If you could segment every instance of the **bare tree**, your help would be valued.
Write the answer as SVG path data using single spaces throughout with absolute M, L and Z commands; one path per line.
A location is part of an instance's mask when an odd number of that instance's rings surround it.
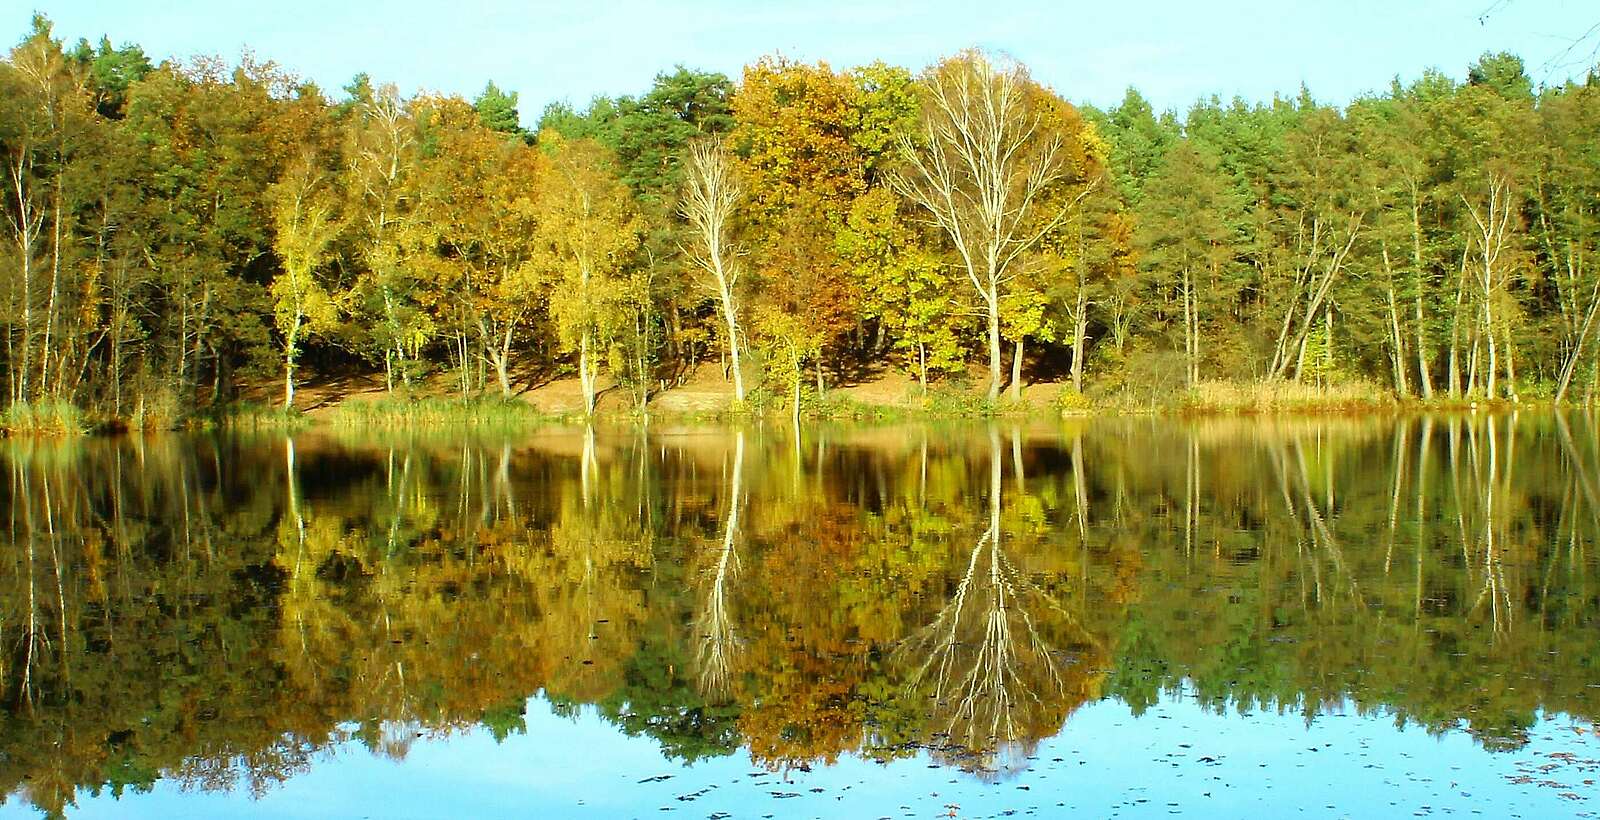
M 742 192 L 725 149 L 719 142 L 708 140 L 690 145 L 686 170 L 687 183 L 680 211 L 693 227 L 693 242 L 684 251 L 694 265 L 705 274 L 701 284 L 717 301 L 724 323 L 736 400 L 744 402 L 745 392 L 741 369 L 736 288 L 741 273 L 737 260 L 738 253 L 732 241 L 730 222 Z
M 1496 398 L 1498 371 L 1495 316 L 1493 309 L 1496 294 L 1508 274 L 1507 266 L 1500 263 L 1502 254 L 1510 248 L 1516 197 L 1508 175 L 1496 170 L 1489 175 L 1486 186 L 1486 196 L 1481 204 L 1463 194 L 1461 198 L 1478 232 L 1472 237 L 1480 255 L 1474 270 L 1482 304 L 1481 318 L 1488 351 L 1487 376 L 1487 397 Z M 1514 398 L 1514 385 L 1508 384 Z
M 1326 219 L 1320 212 L 1302 216 L 1295 237 L 1296 252 L 1302 255 L 1303 263 L 1296 266 L 1293 286 L 1276 341 L 1270 372 L 1273 378 L 1283 378 L 1292 364 L 1297 379 L 1304 366 L 1309 339 L 1319 316 L 1326 316 L 1325 307 L 1332 288 L 1345 269 L 1349 254 L 1360 237 L 1363 214 L 1359 211 L 1353 211 L 1343 218 Z M 1338 235 L 1342 221 L 1343 235 Z
M 32 155 L 25 145 L 6 157 L 6 186 L 15 201 L 15 206 L 7 209 L 6 214 L 16 252 L 20 277 L 20 295 L 14 296 L 14 301 L 20 303 L 20 332 L 7 335 L 7 358 L 12 364 L 10 398 L 14 401 L 28 401 L 31 397 L 29 379 L 34 326 L 33 305 L 35 298 L 33 288 L 40 236 L 44 220 L 44 212 L 35 201 L 32 180 Z M 16 348 L 20 341 L 20 353 Z
M 1002 377 L 1000 301 L 1023 268 L 1018 259 L 1063 222 L 1071 211 L 1095 187 L 1092 181 L 1071 196 L 1061 196 L 1061 184 L 1071 182 L 1080 171 L 1070 159 L 1065 135 L 1049 121 L 1042 101 L 1046 93 L 1032 82 L 1025 68 L 1018 63 L 996 61 L 972 50 L 932 67 L 921 80 L 922 102 L 919 134 L 903 136 L 900 147 L 908 167 L 890 178 L 896 191 L 928 212 L 930 222 L 946 232 L 982 304 L 987 322 L 990 369 L 989 398 L 997 398 Z

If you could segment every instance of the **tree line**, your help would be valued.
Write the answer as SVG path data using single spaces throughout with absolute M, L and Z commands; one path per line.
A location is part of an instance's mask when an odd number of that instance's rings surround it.
M 290 406 L 302 371 L 380 374 L 390 392 L 442 380 L 463 397 L 518 393 L 536 379 L 576 374 L 588 411 L 609 382 L 640 406 L 714 358 L 741 403 L 765 397 L 798 409 L 833 383 L 894 369 L 928 385 L 966 380 L 974 366 L 990 400 L 1034 377 L 1067 380 L 1076 392 L 1108 397 L 1173 394 L 1208 380 L 1372 381 L 1399 395 L 1430 399 L 1594 398 L 1600 274 L 1594 269 L 1600 94 L 1594 79 L 1536 90 L 1516 56 L 1486 53 L 1460 82 L 1436 71 L 1338 107 L 1301 94 L 1264 103 L 1203 99 L 1183 114 L 1157 112 L 1134 90 L 1108 110 L 1069 103 L 1014 62 L 965 51 L 917 73 L 879 62 L 845 71 L 771 56 L 746 67 L 740 80 L 678 67 L 641 94 L 547 107 L 533 131 L 521 128 L 517 96 L 490 83 L 474 100 L 426 92 L 407 98 L 361 74 L 335 96 L 257 59 L 152 63 L 137 45 L 63 44 L 42 17 L 0 65 L 0 158 L 4 159 L 5 284 L 0 291 L 7 403 L 72 405 L 123 418 L 167 419 L 277 379 Z

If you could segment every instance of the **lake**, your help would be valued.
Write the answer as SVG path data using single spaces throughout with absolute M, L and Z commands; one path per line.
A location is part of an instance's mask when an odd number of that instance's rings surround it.
M 1478 815 L 1492 817 L 1590 816 L 1600 805 L 1600 543 L 1600 430 L 1593 415 L 1544 412 L 1391 418 L 1147 419 L 813 427 L 543 429 L 515 436 L 333 432 L 0 442 L 5 474 L 0 582 L 0 815 L 24 817 L 1049 817 Z

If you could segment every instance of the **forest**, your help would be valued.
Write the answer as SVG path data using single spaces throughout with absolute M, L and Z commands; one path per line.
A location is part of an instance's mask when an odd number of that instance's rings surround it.
M 1357 386 L 1395 398 L 1435 401 L 1595 400 L 1600 273 L 1591 263 L 1600 237 L 1600 89 L 1595 78 L 1537 89 L 1517 56 L 1489 52 L 1468 68 L 1464 81 L 1434 70 L 1340 106 L 1301 93 L 1267 102 L 1205 98 L 1185 112 L 1156 112 L 1134 88 L 1108 110 L 1070 102 L 1011 60 L 967 50 L 919 71 L 878 63 L 845 70 L 772 56 L 748 65 L 738 79 L 676 66 L 639 94 L 545 108 L 532 131 L 522 127 L 517 95 L 489 83 L 475 99 L 398 90 L 362 74 L 334 94 L 255 57 L 154 62 L 136 45 L 59 41 L 41 16 L 0 66 L 0 155 L 4 168 L 0 303 L 8 428 L 43 418 L 96 417 L 156 428 L 249 398 L 294 408 L 297 384 L 331 374 L 366 373 L 399 399 L 428 394 L 497 401 L 554 378 L 576 378 L 587 414 L 608 390 L 638 411 L 703 367 L 719 364 L 732 408 L 813 408 L 832 386 L 897 372 L 921 390 L 965 389 L 989 406 L 1020 399 L 1027 380 L 1060 381 L 1074 401 L 1150 405 L 1212 383 Z

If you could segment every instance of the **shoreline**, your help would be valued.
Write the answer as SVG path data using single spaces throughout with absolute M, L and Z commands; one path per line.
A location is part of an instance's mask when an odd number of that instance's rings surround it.
M 653 397 L 647 413 L 613 399 L 601 403 L 594 414 L 538 400 L 539 386 L 508 398 L 490 394 L 465 398 L 440 394 L 356 393 L 324 397 L 309 407 L 288 412 L 281 407 L 247 401 L 219 407 L 183 419 L 143 421 L 135 416 L 102 418 L 63 402 L 28 408 L 32 416 L 7 415 L 2 434 L 9 438 L 57 438 L 216 429 L 247 430 L 356 429 L 505 430 L 555 426 L 666 424 L 710 427 L 740 421 L 797 422 L 788 406 L 763 395 L 737 408 L 731 396 L 691 392 L 690 403 L 660 400 L 674 395 L 676 388 Z M 1065 384 L 1045 382 L 1029 386 L 1020 402 L 1004 394 L 993 403 L 980 391 L 944 386 L 924 396 L 887 394 L 871 382 L 834 388 L 822 401 L 806 401 L 798 422 L 884 424 L 933 421 L 1088 419 L 1101 418 L 1206 418 L 1397 417 L 1441 413 L 1496 413 L 1594 408 L 1595 404 L 1571 401 L 1558 404 L 1546 398 L 1495 399 L 1397 397 L 1360 383 L 1327 388 L 1289 383 L 1215 381 L 1175 393 L 1163 402 L 1136 403 L 1121 395 L 1091 397 L 1071 391 Z

